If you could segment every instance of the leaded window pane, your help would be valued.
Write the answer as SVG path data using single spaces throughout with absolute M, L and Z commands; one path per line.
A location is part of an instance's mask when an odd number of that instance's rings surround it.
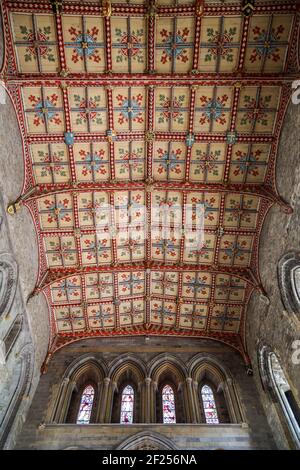
M 121 405 L 121 410 L 120 423 L 123 424 L 131 424 L 133 423 L 134 401 L 134 392 L 133 388 L 129 385 L 127 385 L 124 389 L 122 394 Z
M 90 422 L 91 415 L 93 404 L 95 392 L 94 393 L 94 388 L 90 385 L 88 385 L 84 390 L 81 399 L 80 406 L 77 418 L 77 424 L 89 424 Z
M 219 422 L 216 405 L 215 403 L 214 396 L 212 390 L 208 385 L 204 385 L 202 388 L 201 393 L 204 411 L 206 422 L 208 424 L 218 424 Z
M 173 390 L 169 385 L 165 385 L 162 391 L 162 396 L 163 418 L 163 423 L 169 424 L 172 423 L 176 423 L 175 403 L 175 399 Z

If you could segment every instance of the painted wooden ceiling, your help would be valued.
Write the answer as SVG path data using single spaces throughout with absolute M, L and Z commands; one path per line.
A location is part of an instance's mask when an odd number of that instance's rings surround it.
M 86 2 L 41 0 L 37 2 L 2 1 L 6 46 L 6 54 L 2 77 L 15 105 L 24 144 L 25 177 L 22 194 L 8 209 L 13 213 L 22 205 L 27 206 L 35 223 L 39 248 L 39 272 L 34 295 L 43 292 L 48 301 L 51 332 L 48 360 L 59 347 L 79 339 L 98 336 L 147 335 L 199 336 L 220 340 L 239 350 L 247 363 L 245 328 L 247 302 L 254 289 L 262 290 L 258 268 L 259 236 L 266 213 L 274 203 L 286 210 L 290 209 L 277 193 L 275 181 L 276 150 L 284 113 L 291 94 L 291 85 L 298 71 L 299 2 L 292 1 L 184 0 Z M 190 232 L 199 203 L 203 207 L 204 231 L 201 247 L 190 247 Z M 171 230 L 166 234 L 160 210 L 166 208 L 171 219 Z

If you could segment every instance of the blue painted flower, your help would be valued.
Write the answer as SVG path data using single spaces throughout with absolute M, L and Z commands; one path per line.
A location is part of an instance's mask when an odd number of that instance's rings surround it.
M 177 155 L 173 152 L 170 153 L 170 154 L 166 151 L 165 151 L 158 161 L 165 169 L 169 168 L 170 169 L 176 168 L 178 164 L 183 163 L 184 163 L 184 160 L 178 160 Z
M 87 56 L 88 57 L 94 54 L 95 49 L 97 48 L 97 44 L 95 44 L 95 42 L 92 36 L 88 34 L 79 34 L 76 38 L 74 42 L 74 44 L 76 51 L 79 55 L 81 57 Z
M 162 317 L 164 317 L 169 316 L 175 314 L 172 311 L 167 309 L 167 308 L 161 306 L 157 308 L 155 308 L 154 313 L 161 316 Z
M 55 204 L 54 202 L 50 205 L 49 205 L 47 209 L 49 212 L 54 214 L 54 218 L 58 220 L 64 220 L 66 216 L 66 212 L 69 212 L 69 209 L 66 208 L 64 204 L 60 203 Z
M 186 284 L 190 287 L 191 287 L 194 292 L 205 287 L 206 287 L 206 283 L 201 281 L 202 280 L 197 279 L 193 279 Z
M 264 32 L 260 34 L 256 41 L 260 43 L 257 47 L 256 50 L 258 54 L 262 57 L 265 56 L 269 56 L 277 50 L 276 41 L 278 41 L 278 39 L 271 31 L 269 38 L 267 37 L 267 33 Z
M 176 246 L 174 242 L 170 240 L 161 240 L 153 244 L 155 246 L 159 248 L 164 252 L 164 251 L 171 252 L 175 252 Z
M 265 165 L 265 162 L 258 162 L 254 155 L 253 154 L 249 154 L 244 158 L 243 158 L 236 162 L 239 169 L 242 173 L 245 173 L 247 170 L 248 167 L 250 172 L 251 170 L 251 168 L 256 167 L 259 165 Z
M 225 252 L 227 256 L 231 259 L 235 256 L 238 257 L 242 256 L 244 252 L 244 251 L 240 245 L 239 244 L 235 244 L 231 247 L 229 247 L 225 249 Z
M 52 119 L 55 115 L 56 114 L 56 110 L 53 105 L 49 100 L 45 100 L 44 102 L 41 101 L 36 104 L 35 108 L 35 112 L 39 118 L 44 119 L 47 121 Z
M 210 120 L 215 120 L 215 121 L 220 118 L 221 118 L 223 111 L 223 106 L 220 101 L 216 100 L 217 99 L 212 99 L 204 108 L 204 113 L 206 117 Z
M 182 36 L 177 34 L 174 38 L 171 36 L 166 40 L 164 44 L 166 53 L 170 58 L 172 57 L 176 58 L 180 56 L 185 49 L 186 49 L 187 45 Z
M 121 109 L 121 113 L 123 117 L 127 119 L 131 118 L 133 119 L 138 117 L 141 111 L 141 107 L 137 100 L 133 100 L 135 99 L 127 100 L 127 99 L 123 101 Z
M 84 160 L 83 161 L 84 165 L 88 171 L 92 172 L 93 168 L 94 170 L 95 171 L 99 171 L 103 162 L 100 156 L 98 155 L 94 155 L 88 154 L 84 156 Z

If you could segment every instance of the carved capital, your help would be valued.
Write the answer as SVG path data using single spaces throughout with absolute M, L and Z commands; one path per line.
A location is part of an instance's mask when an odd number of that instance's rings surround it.
M 109 377 L 105 377 L 107 378 L 104 378 L 103 383 L 104 381 L 105 386 L 108 386 L 110 384 L 111 380 Z

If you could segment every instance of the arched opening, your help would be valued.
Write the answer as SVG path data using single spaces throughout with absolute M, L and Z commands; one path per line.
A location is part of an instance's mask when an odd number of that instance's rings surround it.
M 186 412 L 184 405 L 184 375 L 180 368 L 171 363 L 167 362 L 157 367 L 153 374 L 153 380 L 157 383 L 156 396 L 156 422 L 168 424 L 177 423 L 187 423 Z
M 291 275 L 292 287 L 293 293 L 298 304 L 299 303 L 300 305 L 300 265 L 299 265 L 292 270 Z
M 17 265 L 15 261 L 11 255 L 6 253 L 0 254 L 0 317 L 4 314 L 8 314 L 10 310 L 15 294 L 17 283 L 17 278 L 18 274 Z
M 90 422 L 93 405 L 95 395 L 95 391 L 93 386 L 90 384 L 85 387 L 85 388 L 82 394 L 80 402 L 79 410 L 78 412 L 76 424 L 89 424 Z
M 276 396 L 281 406 L 281 409 L 284 415 L 290 431 L 299 449 L 300 447 L 300 410 L 299 406 L 291 389 L 289 383 L 279 362 L 278 358 L 274 352 L 270 352 L 268 359 L 268 363 L 271 377 Z
M 122 392 L 121 399 L 120 425 L 121 424 L 131 424 L 133 423 L 134 413 L 134 390 L 132 386 L 128 385 L 126 386 L 125 386 Z
M 142 422 L 141 403 L 141 385 L 144 380 L 144 374 L 138 365 L 131 362 L 126 362 L 122 366 L 118 366 L 112 374 L 111 381 L 115 384 L 113 394 L 111 417 L 111 422 L 124 424 L 137 423 Z
M 223 384 L 218 386 L 211 380 L 206 377 L 200 382 L 199 391 L 199 396 L 201 415 L 201 422 L 208 424 L 230 423 L 231 421 L 228 410 L 223 388 Z
M 98 405 L 100 402 L 100 389 L 96 382 L 93 379 L 92 374 L 86 378 L 83 377 L 75 383 L 72 384 L 72 392 L 70 402 L 65 420 L 61 422 L 79 424 L 88 424 L 97 422 L 98 414 Z M 78 420 L 81 408 L 82 410 L 82 417 L 85 415 L 84 410 L 88 411 L 87 412 L 86 416 L 89 416 L 88 422 L 79 423 Z M 88 402 L 92 400 L 92 406 L 88 405 Z M 86 399 L 86 406 L 84 406 L 84 402 Z M 90 395 L 85 394 L 86 390 Z M 91 395 L 91 389 L 93 389 L 93 393 Z
M 278 264 L 278 280 L 280 291 L 281 298 L 284 306 L 287 311 L 295 314 L 300 315 L 300 256 L 299 252 L 289 252 L 284 255 L 280 260 Z
M 236 392 L 235 385 L 232 379 L 228 375 L 222 367 L 210 358 L 199 357 L 195 359 L 195 362 L 191 365 L 190 372 L 193 381 L 197 386 L 198 392 L 195 397 L 199 422 L 210 424 L 227 423 L 238 423 L 244 421 L 241 405 Z
M 117 448 L 117 450 L 177 450 L 173 442 L 164 436 L 153 432 L 145 431 L 147 432 L 141 432 L 132 436 L 131 436 L 121 443 Z
M 76 366 L 74 365 L 70 371 L 62 381 L 52 417 L 52 421 L 58 423 L 63 423 L 86 424 L 98 422 L 99 416 L 99 406 L 102 393 L 102 386 L 104 377 L 104 373 L 98 363 L 93 359 L 84 359 L 82 363 Z M 82 423 L 77 422 L 80 419 Z
M 217 408 L 212 388 L 208 385 L 206 384 L 202 386 L 201 391 L 201 396 L 204 416 L 206 424 L 219 424 L 219 420 L 218 415 Z
M 162 392 L 162 407 L 163 423 L 166 424 L 172 424 L 176 423 L 176 416 L 175 397 L 173 389 L 169 384 L 167 384 L 163 387 Z

